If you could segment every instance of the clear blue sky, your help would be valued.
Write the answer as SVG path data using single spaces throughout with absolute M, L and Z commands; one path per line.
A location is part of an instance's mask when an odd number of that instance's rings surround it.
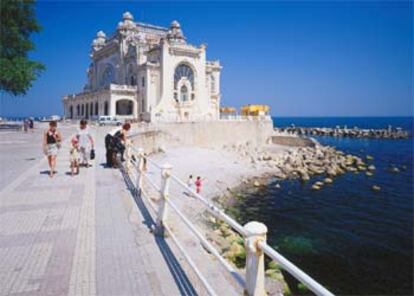
M 37 49 L 30 55 L 45 64 L 47 69 L 25 97 L 11 98 L 2 94 L 0 115 L 16 116 L 62 114 L 61 98 L 64 94 L 80 92 L 86 80 L 86 69 L 90 62 L 88 56 L 91 42 L 98 30 L 104 30 L 107 34 L 113 32 L 124 11 L 130 11 L 138 21 L 167 26 L 175 19 L 179 21 L 189 42 L 197 45 L 204 42 L 208 44 L 207 53 L 209 59 L 219 59 L 223 65 L 222 76 L 222 104 L 236 106 L 251 103 L 265 103 L 271 105 L 273 116 L 388 116 L 411 115 L 413 110 L 413 6 L 411 2 L 386 1 L 382 2 L 368 1 L 274 2 L 90 2 L 37 2 L 36 13 L 44 31 L 33 36 Z

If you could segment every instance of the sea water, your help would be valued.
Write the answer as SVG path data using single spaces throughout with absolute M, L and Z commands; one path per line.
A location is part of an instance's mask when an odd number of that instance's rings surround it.
M 376 170 L 371 178 L 363 173 L 349 173 L 335 178 L 333 184 L 326 185 L 319 191 L 311 191 L 311 184 L 325 176 L 315 177 L 305 184 L 297 180 L 273 181 L 266 187 L 239 200 L 230 211 L 243 223 L 254 220 L 260 221 L 266 224 L 269 230 L 268 241 L 272 246 L 319 282 L 330 289 L 336 294 L 359 295 L 412 295 L 413 289 L 413 139 L 405 140 L 317 137 L 322 144 L 333 146 L 340 150 L 365 158 L 369 154 L 375 159 L 366 161 L 375 165 Z M 407 129 L 413 134 L 413 118 L 374 118 L 274 118 L 275 126 L 284 126 L 329 127 L 341 126 L 365 128 L 386 128 L 390 125 Z M 373 185 L 381 186 L 381 191 L 377 192 L 372 190 Z M 399 168 L 400 173 L 394 173 L 390 170 L 393 166 Z M 291 278 L 286 277 L 291 286 L 297 285 Z

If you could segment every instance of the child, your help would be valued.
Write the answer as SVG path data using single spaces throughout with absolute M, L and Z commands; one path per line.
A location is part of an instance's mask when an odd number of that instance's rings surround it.
M 202 181 L 205 179 L 201 179 L 200 175 L 199 177 L 198 175 L 197 178 L 195 182 L 196 189 L 196 193 L 200 194 L 201 193 Z
M 79 142 L 77 138 L 78 137 L 73 137 L 71 141 L 70 158 L 70 163 L 71 173 L 72 177 L 75 173 L 78 174 L 79 174 L 79 157 L 78 153 L 79 149 Z
M 187 182 L 187 186 L 190 188 L 192 188 L 193 182 L 193 176 L 191 175 L 189 175 Z

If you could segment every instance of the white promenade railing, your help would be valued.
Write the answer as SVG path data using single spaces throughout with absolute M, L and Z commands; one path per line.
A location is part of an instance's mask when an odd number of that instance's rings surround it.
M 172 166 L 168 164 L 160 165 L 148 158 L 143 152 L 143 148 L 136 148 L 129 144 L 126 150 L 126 161 L 124 167 L 125 171 L 135 182 L 135 190 L 142 193 L 143 184 L 144 178 L 152 188 L 159 192 L 161 197 L 159 200 L 158 208 L 147 195 L 146 200 L 156 215 L 156 224 L 155 229 L 156 233 L 161 234 L 167 232 L 178 248 L 187 262 L 200 280 L 210 295 L 216 295 L 213 288 L 204 277 L 193 261 L 186 252 L 177 238 L 166 223 L 168 219 L 167 210 L 172 209 L 193 234 L 200 240 L 202 244 L 212 255 L 216 257 L 219 261 L 234 278 L 243 289 L 247 295 L 252 296 L 266 295 L 265 288 L 265 273 L 264 254 L 277 262 L 282 268 L 298 280 L 303 283 L 306 287 L 317 295 L 332 296 L 333 294 L 276 251 L 266 243 L 267 227 L 263 224 L 255 221 L 250 222 L 243 226 L 195 191 L 172 173 Z M 169 198 L 169 189 L 171 180 L 184 189 L 184 190 L 199 200 L 214 217 L 223 221 L 229 225 L 243 237 L 246 250 L 246 270 L 244 278 L 226 261 L 214 247 L 200 232 Z M 159 185 L 147 176 L 145 166 L 149 163 L 161 172 L 161 184 Z

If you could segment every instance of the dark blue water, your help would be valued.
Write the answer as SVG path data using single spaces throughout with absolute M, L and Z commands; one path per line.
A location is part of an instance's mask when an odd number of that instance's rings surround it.
M 356 295 L 413 295 L 413 140 L 388 140 L 321 137 L 317 139 L 324 144 L 334 146 L 343 151 L 365 157 L 369 154 L 375 158 L 372 162 L 377 168 L 373 176 L 369 177 L 362 173 L 357 174 L 351 173 L 336 178 L 333 184 L 327 185 L 320 191 L 310 191 L 311 183 L 324 177 L 313 178 L 310 182 L 303 184 L 298 181 L 275 181 L 265 188 L 248 194 L 246 198 L 239 201 L 230 211 L 243 222 L 254 220 L 263 221 L 269 228 L 268 241 L 284 255 L 317 280 L 337 294 Z M 413 131 L 413 118 L 284 118 L 275 120 L 276 126 L 289 126 L 293 123 L 298 126 L 332 127 L 338 125 L 357 126 L 361 128 L 385 128 L 389 125 L 400 127 Z M 392 165 L 401 169 L 400 173 L 389 172 Z M 380 192 L 371 191 L 372 184 L 382 187 Z M 275 183 L 280 183 L 281 189 L 275 188 Z

